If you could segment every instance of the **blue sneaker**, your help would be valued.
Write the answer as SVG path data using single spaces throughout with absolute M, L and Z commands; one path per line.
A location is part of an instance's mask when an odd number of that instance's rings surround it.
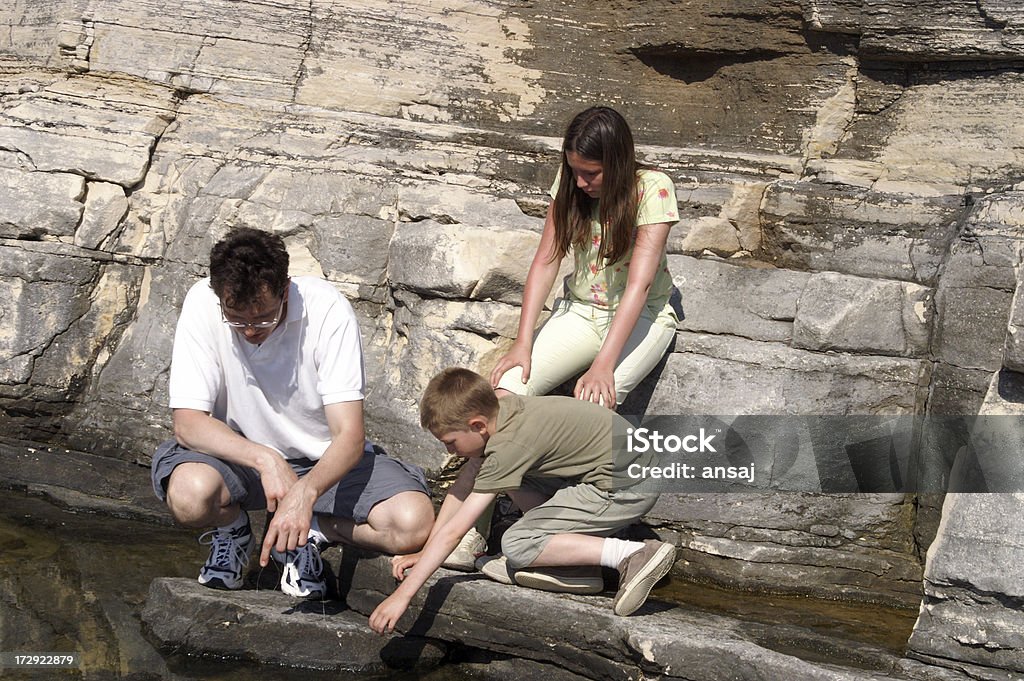
M 326 582 L 323 575 L 324 570 L 319 548 L 315 541 L 309 539 L 305 545 L 293 551 L 288 551 L 283 554 L 273 549 L 272 556 L 283 566 L 280 584 L 282 592 L 295 598 L 308 599 L 324 599 L 327 593 Z
M 248 562 L 253 543 L 253 537 L 247 515 L 244 527 L 234 530 L 219 528 L 209 531 L 199 537 L 199 544 L 211 545 L 210 554 L 198 577 L 199 583 L 211 588 L 233 590 L 242 588 L 244 581 L 244 570 Z

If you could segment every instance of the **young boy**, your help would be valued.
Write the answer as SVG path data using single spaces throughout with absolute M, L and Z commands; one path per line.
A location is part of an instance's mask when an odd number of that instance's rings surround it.
M 525 513 L 502 537 L 502 550 L 511 572 L 563 566 L 605 566 L 619 569 L 620 578 L 613 611 L 618 615 L 630 615 L 644 603 L 653 585 L 671 569 L 675 554 L 674 546 L 658 541 L 634 542 L 608 536 L 638 520 L 653 507 L 658 495 L 614 488 L 613 477 L 621 485 L 625 478 L 623 471 L 640 455 L 613 457 L 613 428 L 616 419 L 623 430 L 628 425 L 621 416 L 593 403 L 558 396 L 528 397 L 509 395 L 498 399 L 487 379 L 467 369 L 449 368 L 432 378 L 421 401 L 421 423 L 453 453 L 469 459 L 443 503 L 425 548 L 418 554 L 396 557 L 393 563 L 395 576 L 403 583 L 370 614 L 370 628 L 381 634 L 392 631 L 413 597 L 499 493 L 505 491 Z

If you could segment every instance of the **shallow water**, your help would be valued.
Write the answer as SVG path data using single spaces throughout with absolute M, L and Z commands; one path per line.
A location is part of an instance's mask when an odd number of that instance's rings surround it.
M 158 651 L 145 635 L 140 616 L 151 581 L 157 577 L 194 577 L 206 556 L 206 548 L 198 546 L 194 532 L 87 513 L 68 512 L 42 499 L 0 488 L 0 652 L 18 653 L 72 651 L 80 654 L 80 667 L 72 670 L 0 670 L 2 679 L 113 678 L 237 681 L 258 678 L 262 681 L 400 679 L 426 678 L 432 681 L 453 681 L 470 677 L 465 670 L 451 664 L 423 677 L 401 672 L 384 675 L 308 671 Z M 857 605 L 793 597 L 746 594 L 673 580 L 656 588 L 651 598 L 762 625 L 787 625 L 807 630 L 822 638 L 862 643 L 900 655 L 914 625 L 916 611 Z M 803 643 L 787 650 L 785 637 L 764 644 L 809 660 L 818 656 Z M 840 660 L 846 647 L 827 645 L 819 651 L 823 661 L 861 666 L 856 659 Z
M 651 598 L 675 603 L 687 607 L 730 616 L 737 619 L 773 625 L 791 625 L 838 638 L 877 647 L 896 655 L 903 654 L 918 615 L 918 608 L 898 608 L 792 596 L 737 592 L 702 584 L 687 583 L 680 580 L 665 582 L 652 592 Z
M 207 659 L 158 651 L 145 636 L 140 616 L 151 581 L 157 577 L 195 577 L 208 549 L 198 546 L 194 532 L 86 513 L 75 513 L 18 492 L 0 489 L 0 652 L 23 654 L 37 652 L 76 652 L 81 657 L 78 669 L 25 670 L 8 668 L 0 670 L 2 679 L 108 678 L 240 681 L 258 678 L 262 681 L 366 681 L 383 678 L 405 680 L 417 677 L 394 673 L 388 675 L 329 673 L 250 664 L 231 660 Z M 462 678 L 451 668 L 429 674 L 430 681 L 447 681 Z

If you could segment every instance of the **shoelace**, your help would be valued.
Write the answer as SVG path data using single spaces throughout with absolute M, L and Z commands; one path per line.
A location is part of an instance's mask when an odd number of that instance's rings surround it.
M 212 545 L 212 555 L 213 563 L 218 566 L 228 564 L 233 569 L 246 566 L 249 559 L 241 544 L 232 533 L 215 529 L 202 534 L 197 541 L 202 545 Z
M 295 565 L 299 579 L 310 578 L 319 580 L 323 570 L 321 557 L 318 550 L 312 545 L 312 540 L 307 545 L 296 550 Z M 308 571 L 311 566 L 313 568 L 313 572 Z

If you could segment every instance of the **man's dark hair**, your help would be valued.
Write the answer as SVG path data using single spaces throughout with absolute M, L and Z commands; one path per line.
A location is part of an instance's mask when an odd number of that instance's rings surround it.
M 258 304 L 265 290 L 276 296 L 283 294 L 288 278 L 289 257 L 282 238 L 267 232 L 242 226 L 232 230 L 212 248 L 210 256 L 210 276 L 212 289 L 225 306 L 242 309 Z

